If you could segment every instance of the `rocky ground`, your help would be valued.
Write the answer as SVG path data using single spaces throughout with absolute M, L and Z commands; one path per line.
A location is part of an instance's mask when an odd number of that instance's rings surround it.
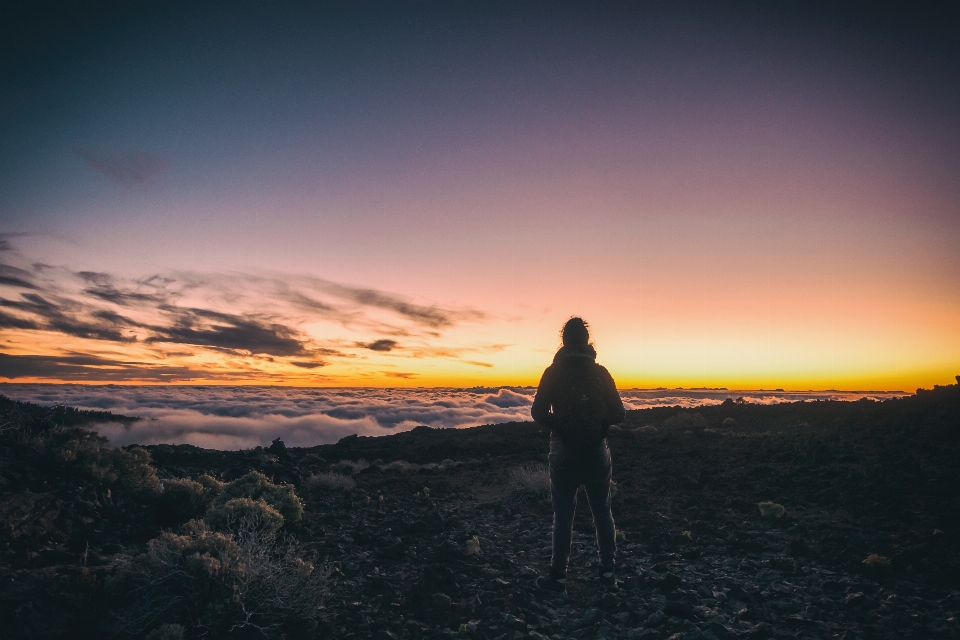
M 271 448 L 231 453 L 168 445 L 147 446 L 160 479 L 212 475 L 228 481 L 253 470 L 296 487 L 305 507 L 303 518 L 283 527 L 319 559 L 333 564 L 320 625 L 289 636 L 352 638 L 705 638 L 960 638 L 960 497 L 960 386 L 949 386 L 886 402 L 815 402 L 762 406 L 733 402 L 687 411 L 665 408 L 629 412 L 625 424 L 610 435 L 616 485 L 613 506 L 619 541 L 619 590 L 604 590 L 596 579 L 596 548 L 587 504 L 580 507 L 566 596 L 537 591 L 533 580 L 549 563 L 551 511 L 536 464 L 545 462 L 548 438 L 530 422 L 452 431 L 425 428 L 378 438 L 349 437 L 336 444 L 304 449 Z M 12 638 L 102 637 L 111 608 L 110 576 L 164 528 L 176 529 L 180 523 L 145 498 L 113 492 L 39 465 L 16 443 L 4 446 L 0 459 L 0 509 L 5 527 L 0 572 L 0 622 Z M 23 404 L 5 402 L 4 411 L 27 411 Z M 758 504 L 774 502 L 764 517 Z

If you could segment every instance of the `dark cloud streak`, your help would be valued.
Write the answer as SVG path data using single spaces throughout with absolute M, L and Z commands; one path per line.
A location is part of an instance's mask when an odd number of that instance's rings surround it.
M 42 325 L 35 323 L 40 328 L 76 337 L 119 342 L 129 342 L 136 339 L 121 333 L 121 328 L 127 328 L 123 317 L 116 314 L 107 317 L 97 318 L 100 322 L 94 323 L 83 321 L 64 311 L 76 311 L 81 306 L 74 302 L 66 301 L 51 302 L 39 294 L 27 293 L 21 295 L 21 300 L 17 301 L 0 298 L 0 306 L 14 309 L 35 315 L 46 321 Z
M 168 169 L 170 165 L 169 161 L 161 156 L 152 154 L 136 149 L 121 153 L 103 153 L 82 147 L 74 149 L 76 153 L 82 157 L 91 168 L 123 185 L 140 185 L 145 183 L 155 176 L 162 173 Z
M 386 339 L 381 339 L 368 343 L 357 343 L 356 346 L 379 352 L 389 352 L 396 348 L 398 345 L 397 341 Z
M 0 353 L 0 370 L 2 377 L 13 379 L 26 377 L 49 378 L 68 380 L 86 381 L 93 379 L 108 381 L 159 381 L 201 379 L 212 377 L 206 372 L 194 371 L 187 367 L 158 366 L 142 362 L 128 362 L 108 359 L 90 355 L 71 356 L 12 355 Z
M 199 309 L 171 309 L 166 310 L 176 317 L 177 325 L 169 327 L 151 327 L 158 335 L 149 338 L 146 342 L 168 342 L 211 347 L 236 351 L 246 351 L 252 354 L 264 354 L 276 356 L 288 356 L 301 355 L 306 351 L 301 341 L 294 337 L 299 333 L 283 324 L 265 322 L 251 317 L 245 317 Z
M 322 367 L 327 364 L 323 362 L 313 362 L 295 361 L 291 361 L 290 364 L 299 368 L 312 369 Z
M 30 330 L 35 330 L 41 328 L 41 326 L 30 320 L 15 317 L 0 311 L 0 328 L 12 328 Z

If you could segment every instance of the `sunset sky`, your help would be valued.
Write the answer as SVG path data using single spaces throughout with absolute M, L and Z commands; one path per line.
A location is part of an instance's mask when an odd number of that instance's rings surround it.
M 396 1 L 377 3 L 34 3 L 31 14 L 0 13 L 0 381 L 377 386 L 535 385 L 559 344 L 559 328 L 573 314 L 588 319 L 600 357 L 620 386 L 910 390 L 951 382 L 960 371 L 960 46 L 957 4 L 819 3 L 557 3 Z

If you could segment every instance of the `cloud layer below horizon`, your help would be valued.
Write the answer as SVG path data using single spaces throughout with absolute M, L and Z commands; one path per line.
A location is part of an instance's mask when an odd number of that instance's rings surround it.
M 285 387 L 100 386 L 54 385 L 0 385 L 0 393 L 14 399 L 47 405 L 62 404 L 144 418 L 132 424 L 104 423 L 95 428 L 115 445 L 142 444 L 190 444 L 206 448 L 232 450 L 268 445 L 279 436 L 288 446 L 309 446 L 332 443 L 347 435 L 377 436 L 408 430 L 422 424 L 441 429 L 530 420 L 530 409 L 536 390 L 526 388 L 428 389 L 309 389 Z M 666 389 L 662 390 L 624 390 L 620 393 L 628 410 L 660 406 L 692 407 L 719 403 L 728 397 L 744 397 L 748 402 L 767 404 L 803 400 L 824 399 L 847 400 L 865 397 L 884 399 L 896 394 L 824 392 L 792 392 Z

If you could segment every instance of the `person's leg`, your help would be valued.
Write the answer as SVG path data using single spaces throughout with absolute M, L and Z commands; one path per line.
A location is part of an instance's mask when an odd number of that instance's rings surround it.
M 612 476 L 612 468 L 609 449 L 605 441 L 598 452 L 589 482 L 585 483 L 586 490 L 595 525 L 601 566 L 612 574 L 616 550 L 616 531 L 611 509 L 610 483 Z
M 551 495 L 554 513 L 552 541 L 551 578 L 556 580 L 565 577 L 571 548 L 573 521 L 575 516 L 578 485 L 572 475 L 568 455 L 560 442 L 551 443 L 550 462 Z

